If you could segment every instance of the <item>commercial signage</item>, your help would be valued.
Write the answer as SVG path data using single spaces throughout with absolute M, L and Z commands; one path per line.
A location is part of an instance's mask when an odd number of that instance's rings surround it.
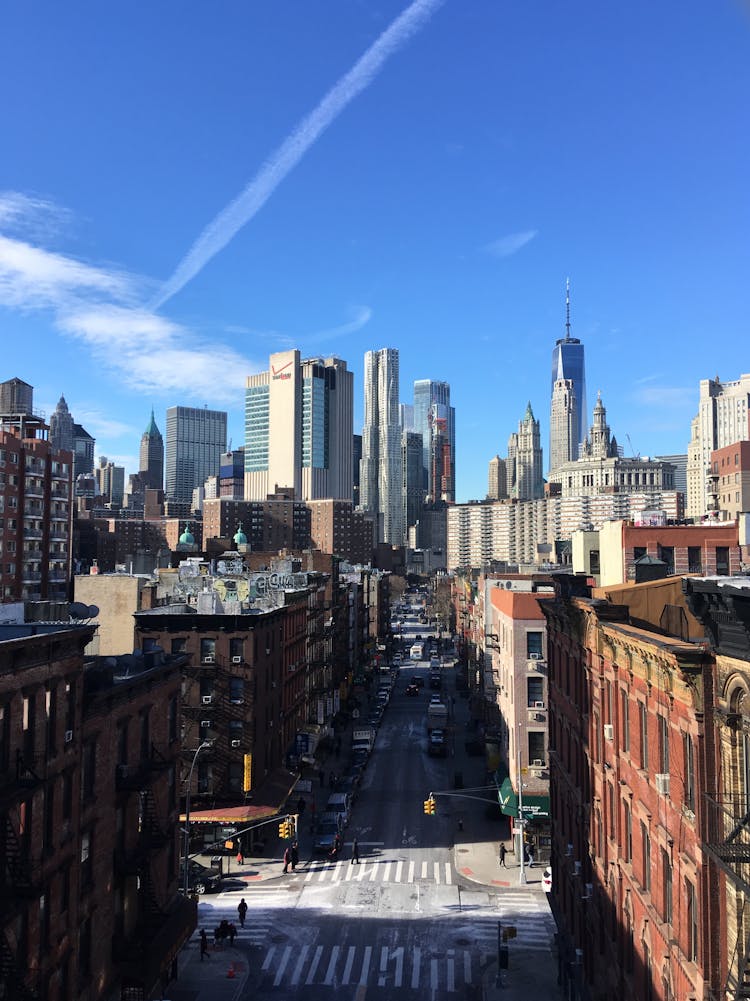
M 303 572 L 294 573 L 288 572 L 275 571 L 270 573 L 261 573 L 251 574 L 249 578 L 251 590 L 255 595 L 264 595 L 274 591 L 283 590 L 294 590 L 303 588 L 307 586 L 307 574 Z
M 252 754 L 244 754 L 244 761 L 243 791 L 247 792 L 251 791 L 252 785 Z

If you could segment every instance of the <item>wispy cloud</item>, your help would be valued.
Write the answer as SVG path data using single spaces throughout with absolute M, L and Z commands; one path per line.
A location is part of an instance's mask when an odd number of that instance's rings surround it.
M 372 308 L 363 305 L 351 308 L 352 319 L 340 325 L 307 333 L 290 333 L 274 329 L 257 329 L 244 326 L 226 326 L 225 331 L 232 333 L 249 335 L 278 346 L 290 347 L 298 347 L 304 352 L 306 345 L 327 341 L 353 334 L 364 328 L 373 316 Z
M 73 217 L 70 211 L 50 200 L 42 197 L 14 191 L 1 191 L 0 196 L 0 228 L 7 233 L 22 232 L 28 237 L 47 240 L 71 224 Z
M 665 410 L 683 410 L 690 407 L 697 408 L 697 399 L 695 387 L 677 387 L 654 384 L 645 380 L 640 380 L 635 383 L 636 388 L 632 394 L 633 401 L 640 405 Z
M 158 309 L 178 292 L 206 266 L 257 213 L 262 208 L 278 186 L 337 117 L 373 80 L 388 59 L 425 25 L 444 0 L 415 0 L 389 25 L 356 63 L 328 92 L 314 109 L 295 128 L 276 151 L 269 157 L 243 191 L 209 223 L 187 253 L 152 304 L 152 309 Z
M 534 239 L 539 232 L 535 229 L 520 232 L 507 235 L 496 240 L 484 246 L 483 250 L 494 256 L 503 258 L 513 255 Z

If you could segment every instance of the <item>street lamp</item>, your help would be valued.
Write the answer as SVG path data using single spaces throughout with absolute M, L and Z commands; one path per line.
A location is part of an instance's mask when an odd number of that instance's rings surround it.
M 190 833 L 189 829 L 190 819 L 190 800 L 192 776 L 199 755 L 202 751 L 213 747 L 214 742 L 210 740 L 208 741 L 203 741 L 195 751 L 187 779 L 185 808 L 184 868 L 183 878 L 184 888 L 184 892 L 187 897 L 189 890 L 189 853 Z

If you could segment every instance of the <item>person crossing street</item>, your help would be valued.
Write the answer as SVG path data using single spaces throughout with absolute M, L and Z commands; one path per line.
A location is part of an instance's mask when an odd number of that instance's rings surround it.
M 350 864 L 359 864 L 359 850 L 358 841 L 356 837 L 354 837 L 352 843 L 352 853 L 351 857 Z
M 237 909 L 240 923 L 240 926 L 244 928 L 246 915 L 247 914 L 248 906 L 243 896 L 240 902 Z

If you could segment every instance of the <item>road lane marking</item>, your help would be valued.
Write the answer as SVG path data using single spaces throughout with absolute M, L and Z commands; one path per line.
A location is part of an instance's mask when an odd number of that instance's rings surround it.
M 399 860 L 396 866 L 395 881 L 400 883 L 402 874 L 403 864 L 403 860 Z
M 421 870 L 421 878 L 426 880 L 427 876 L 427 868 L 428 864 L 426 861 L 422 863 Z
M 336 945 L 331 948 L 331 954 L 325 979 L 323 980 L 324 985 L 329 986 L 333 984 L 335 969 L 338 958 L 339 950 L 339 946 Z
M 447 992 L 455 992 L 455 967 L 454 954 L 453 950 L 448 950 L 447 957 Z
M 267 953 L 261 968 L 262 970 L 266 970 L 270 967 L 273 956 L 275 952 L 275 946 L 271 946 Z
M 384 869 L 383 874 L 383 882 L 388 882 L 389 880 L 392 862 L 387 862 Z
M 435 862 L 434 865 L 434 878 L 435 882 L 439 884 L 440 880 L 439 863 Z
M 451 866 L 449 862 L 445 862 L 445 879 L 447 885 L 452 885 L 452 875 Z
M 315 975 L 323 952 L 323 946 L 317 946 L 313 958 L 313 960 L 309 969 L 305 984 L 308 985 L 312 984 Z
M 394 986 L 399 989 L 402 985 L 403 973 L 404 947 L 399 947 L 393 951 L 396 963 Z
M 387 970 L 388 947 L 381 947 L 380 969 L 380 973 L 378 981 L 378 985 L 382 987 L 386 985 L 386 979 L 385 975 Z
M 408 881 L 410 883 L 414 883 L 415 863 L 413 860 L 409 862 Z
M 437 991 L 438 987 L 438 963 L 437 959 L 433 958 L 430 964 L 430 986 L 432 991 Z
M 344 878 L 345 881 L 351 881 L 353 875 L 355 870 L 353 868 L 353 863 L 350 862 L 346 869 L 346 875 Z
M 420 971 L 421 953 L 421 949 L 418 947 L 414 947 L 412 960 L 413 964 L 412 970 L 411 987 L 414 991 L 419 988 Z
M 346 962 L 342 977 L 341 984 L 348 984 L 356 952 L 356 947 L 351 945 L 348 949 Z
M 362 986 L 366 985 L 369 974 L 369 969 L 371 960 L 372 948 L 370 945 L 365 948 L 365 953 L 360 974 L 359 985 Z
M 309 945 L 304 945 L 301 950 L 299 958 L 295 966 L 291 982 L 294 986 L 298 985 L 301 977 L 302 971 L 307 955 L 309 949 Z
M 291 946 L 286 946 L 283 951 L 281 961 L 278 967 L 274 981 L 274 986 L 279 986 L 283 978 L 292 950 Z
M 470 952 L 464 950 L 464 982 L 468 985 L 472 983 L 471 956 Z

